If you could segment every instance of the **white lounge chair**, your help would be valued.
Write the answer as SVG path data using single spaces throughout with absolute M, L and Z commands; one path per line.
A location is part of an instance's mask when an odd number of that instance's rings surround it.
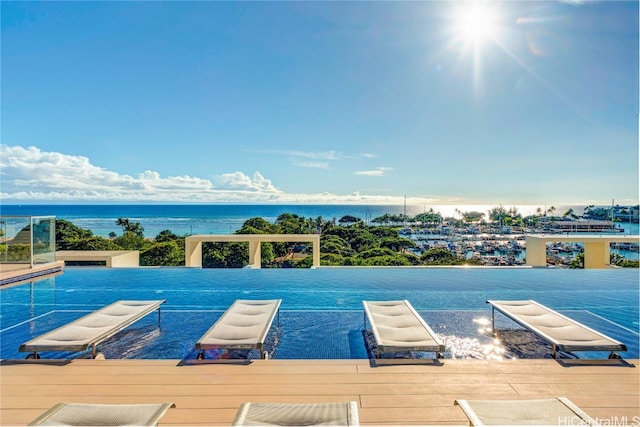
M 144 317 L 157 309 L 160 322 L 160 305 L 166 302 L 166 300 L 134 301 L 120 300 L 60 327 L 22 344 L 19 348 L 19 352 L 32 352 L 27 358 L 40 359 L 38 352 L 45 351 L 85 351 L 92 346 L 92 357 L 97 358 L 97 345 L 123 329 Z
M 254 403 L 248 402 L 241 405 L 233 422 L 233 426 L 318 426 L 322 425 L 337 426 L 359 426 L 358 407 L 355 401 L 327 403 Z
M 459 399 L 454 402 L 460 407 L 468 418 L 470 426 L 493 425 L 536 425 L 540 426 L 577 425 L 595 425 L 596 421 L 567 398 L 560 397 L 553 399 L 521 400 L 469 400 Z
M 267 353 L 264 349 L 264 341 L 274 319 L 279 312 L 281 300 L 236 300 L 198 341 L 194 347 L 202 352 L 197 357 L 202 360 L 205 356 L 205 350 L 212 349 L 258 350 L 263 358 L 267 358 Z
M 556 359 L 557 351 L 571 352 L 576 351 L 610 351 L 609 358 L 619 358 L 615 351 L 627 351 L 626 345 L 561 314 L 533 300 L 500 301 L 488 300 L 492 307 L 492 327 L 495 332 L 495 309 L 527 329 L 539 336 L 553 346 L 552 357 Z
M 438 337 L 407 300 L 397 301 L 363 301 L 365 316 L 364 324 L 366 328 L 368 318 L 376 343 L 376 358 L 380 357 L 383 352 L 421 351 L 426 352 L 434 352 L 437 358 L 441 358 L 445 347 Z
M 49 426 L 156 426 L 160 418 L 164 416 L 168 409 L 176 406 L 173 402 L 156 404 L 131 404 L 117 405 L 70 403 L 58 403 L 30 423 L 29 426 L 44 425 Z

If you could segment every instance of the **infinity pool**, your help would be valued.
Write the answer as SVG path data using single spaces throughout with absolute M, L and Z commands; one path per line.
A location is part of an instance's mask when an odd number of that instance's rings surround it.
M 332 359 L 367 358 L 366 334 L 362 333 L 364 316 L 361 301 L 407 299 L 443 339 L 447 347 L 446 357 L 464 358 L 544 357 L 548 351 L 544 344 L 515 330 L 512 342 L 496 344 L 485 329 L 492 313 L 486 299 L 533 299 L 627 344 L 629 351 L 621 354 L 625 359 L 639 358 L 639 277 L 636 269 L 594 270 L 483 268 L 334 268 L 304 269 L 200 269 L 163 267 L 126 269 L 88 268 L 67 268 L 64 274 L 31 283 L 0 289 L 0 357 L 4 359 L 24 358 L 27 354 L 18 352 L 19 344 L 119 299 L 163 299 L 161 328 L 156 315 L 149 315 L 98 347 L 107 358 L 186 359 L 196 358 L 195 342 L 235 299 L 282 299 L 280 325 L 274 324 L 267 342 L 273 352 L 272 357 L 283 359 Z M 43 358 L 73 358 L 87 355 L 57 352 L 43 352 Z M 517 325 L 497 314 L 497 328 L 518 329 Z

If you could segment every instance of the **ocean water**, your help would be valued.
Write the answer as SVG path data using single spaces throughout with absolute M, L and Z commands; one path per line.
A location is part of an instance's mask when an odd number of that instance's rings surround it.
M 406 214 L 410 217 L 431 209 L 446 217 L 459 217 L 457 211 L 464 212 L 476 211 L 486 213 L 496 205 L 466 205 L 462 206 L 446 205 L 431 206 L 399 205 L 235 205 L 227 204 L 205 205 L 26 205 L 0 205 L 0 215 L 52 216 L 69 221 L 80 227 L 91 230 L 97 236 L 107 237 L 111 232 L 122 234 L 122 228 L 116 225 L 117 218 L 124 217 L 133 222 L 139 222 L 144 228 L 146 237 L 154 237 L 163 230 L 170 230 L 178 235 L 197 234 L 233 234 L 248 218 L 261 217 L 273 223 L 280 214 L 290 213 L 309 218 L 316 218 L 320 215 L 324 220 L 339 219 L 346 215 L 352 215 L 367 222 L 386 213 L 393 214 Z M 545 209 L 545 206 L 515 205 L 519 213 L 526 215 L 535 213 L 537 208 Z M 583 211 L 584 206 L 559 206 L 556 212 L 564 212 L 571 207 L 578 215 Z M 624 224 L 625 233 L 638 234 L 638 224 Z M 503 205 L 508 209 L 511 205 Z

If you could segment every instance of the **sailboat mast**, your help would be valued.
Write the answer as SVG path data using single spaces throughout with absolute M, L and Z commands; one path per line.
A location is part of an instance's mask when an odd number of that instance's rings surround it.
M 403 226 L 406 227 L 406 221 L 407 217 L 406 212 L 406 194 L 404 197 L 404 202 L 403 219 Z

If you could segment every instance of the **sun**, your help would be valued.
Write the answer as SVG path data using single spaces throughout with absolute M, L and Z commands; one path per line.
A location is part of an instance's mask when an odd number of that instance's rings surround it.
M 496 11 L 492 8 L 490 3 L 482 2 L 474 2 L 472 3 L 466 3 L 459 6 L 455 13 L 455 34 L 466 42 L 471 42 L 475 44 L 481 43 L 488 40 L 494 39 L 497 35 L 498 23 Z
M 454 3 L 448 13 L 449 25 L 447 30 L 450 38 L 447 48 L 459 54 L 459 64 L 465 64 L 472 73 L 474 90 L 477 96 L 483 96 L 483 76 L 484 64 L 489 62 L 496 57 L 497 48 L 506 51 L 503 41 L 505 28 L 504 26 L 505 18 L 501 10 L 501 2 L 493 0 L 469 0 Z

